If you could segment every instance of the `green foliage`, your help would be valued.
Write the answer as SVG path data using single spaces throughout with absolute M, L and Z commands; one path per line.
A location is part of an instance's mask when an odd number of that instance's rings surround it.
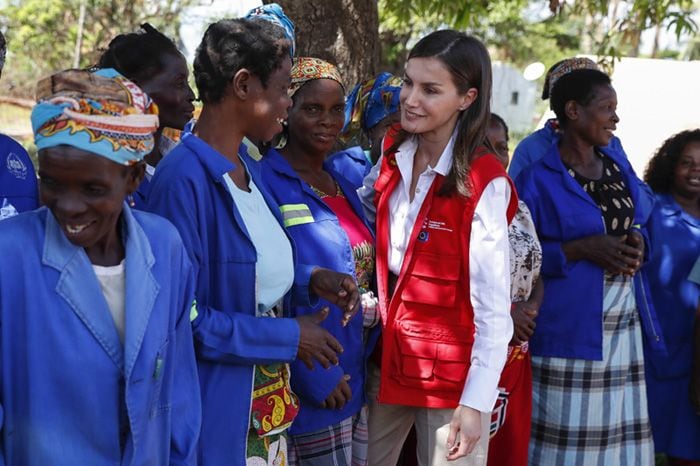
M 522 66 L 540 60 L 548 66 L 565 57 L 578 53 L 580 49 L 579 22 L 551 14 L 542 0 L 499 0 L 468 2 L 437 1 L 379 0 L 380 32 L 383 44 L 382 69 L 399 73 L 412 40 L 440 27 L 450 27 L 466 31 L 481 38 L 489 48 L 493 58 Z
M 698 27 L 692 17 L 697 10 L 694 0 L 615 0 L 611 2 L 596 0 L 577 0 L 571 3 L 560 3 L 556 11 L 561 16 L 566 18 L 585 17 L 590 19 L 589 23 L 593 26 L 587 32 L 592 40 L 592 45 L 587 52 L 601 56 L 618 57 L 623 55 L 638 56 L 641 35 L 643 31 L 657 27 L 671 31 L 678 37 L 697 35 Z
M 177 37 L 182 10 L 196 1 L 192 0 L 10 0 L 0 11 L 0 26 L 6 33 L 9 54 L 0 88 L 0 94 L 9 93 L 31 97 L 37 78 L 55 71 L 73 66 L 79 27 L 79 16 L 81 1 L 85 3 L 85 17 L 79 66 L 86 67 L 95 63 L 112 38 L 120 33 L 134 31 L 144 22 L 149 22 L 171 37 Z
M 509 0 L 473 1 L 433 0 L 379 0 L 380 28 L 385 47 L 383 61 L 385 68 L 401 69 L 397 60 L 406 55 L 406 49 L 411 40 L 439 27 L 450 27 L 467 31 L 482 38 L 489 47 L 494 58 L 521 65 L 537 61 L 550 65 L 564 57 L 584 53 L 608 57 L 605 65 L 612 66 L 616 58 L 625 55 L 636 56 L 639 52 L 639 41 L 643 31 L 657 26 L 672 31 L 679 37 L 697 34 L 698 27 L 691 17 L 696 10 L 693 0 Z M 668 51 L 658 52 L 668 57 Z

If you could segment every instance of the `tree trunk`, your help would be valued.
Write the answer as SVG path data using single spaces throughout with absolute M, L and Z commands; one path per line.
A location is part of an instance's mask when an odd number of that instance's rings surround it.
M 348 91 L 359 81 L 376 75 L 380 52 L 380 45 L 378 29 L 378 9 L 376 0 L 276 0 L 295 24 L 297 56 L 311 56 L 324 59 L 338 66 Z M 263 0 L 265 4 L 273 0 Z
M 653 58 L 657 58 L 658 56 L 659 51 L 660 47 L 660 39 L 662 30 L 662 26 L 661 24 L 657 24 L 655 28 L 655 34 L 654 38 L 652 51 L 651 56 Z

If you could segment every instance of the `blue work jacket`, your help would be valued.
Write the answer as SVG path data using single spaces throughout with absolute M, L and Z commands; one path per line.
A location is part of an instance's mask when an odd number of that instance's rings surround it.
M 37 180 L 32 162 L 24 148 L 10 137 L 0 134 L 0 220 L 10 217 L 22 212 L 38 208 L 38 195 Z
M 359 176 L 359 183 L 358 188 L 362 185 L 362 181 L 369 173 L 373 165 L 370 160 L 366 157 L 365 153 L 360 146 L 353 146 L 329 155 L 325 163 L 326 169 L 330 168 L 341 174 L 345 178 L 355 185 Z
M 599 207 L 568 172 L 561 159 L 558 146 L 553 144 L 545 156 L 522 171 L 515 181 L 519 197 L 529 206 L 543 250 L 542 274 L 545 286 L 544 300 L 537 318 L 537 328 L 529 343 L 532 355 L 595 360 L 603 360 L 603 309 L 604 269 L 589 260 L 568 261 L 562 249 L 562 243 L 594 235 L 606 234 L 606 230 Z M 636 300 L 645 336 L 652 347 L 660 351 L 664 350 L 663 340 L 654 310 L 648 295 L 648 287 L 642 270 L 635 275 L 634 283 Z M 626 157 L 616 151 L 605 148 L 600 150 L 612 159 L 620 168 L 635 206 L 634 224 L 640 226 L 640 232 L 646 237 L 645 224 L 649 214 L 641 205 L 650 204 L 649 200 L 640 203 L 640 196 L 646 196 L 645 192 L 640 190 L 640 183 Z
M 150 190 L 150 180 L 145 176 L 137 189 L 132 195 L 134 207 L 139 210 L 146 210 L 148 194 Z
M 309 433 L 337 423 L 357 413 L 364 403 L 365 361 L 378 335 L 379 326 L 370 333 L 369 352 L 363 341 L 363 320 L 361 310 L 354 316 L 345 328 L 341 326 L 343 310 L 322 298 L 313 306 L 291 306 L 291 316 L 313 314 L 326 305 L 331 309 L 329 316 L 321 325 L 337 338 L 345 350 L 339 357 L 339 365 L 325 369 L 316 362 L 313 370 L 309 370 L 300 360 L 292 364 L 292 385 L 295 393 L 300 397 L 301 409 L 290 430 L 291 434 Z M 349 238 L 333 212 L 296 173 L 282 155 L 271 148 L 262 160 L 262 176 L 276 202 L 283 211 L 285 206 L 294 206 L 296 212 L 304 211 L 304 217 L 296 216 L 284 225 L 297 246 L 297 254 L 301 262 L 317 264 L 322 267 L 355 276 L 355 262 Z M 342 152 L 329 157 L 323 167 L 336 181 L 356 214 L 363 220 L 368 229 L 372 231 L 365 219 L 360 201 L 355 191 L 362 182 L 364 169 L 358 167 L 352 158 Z M 345 373 L 351 376 L 349 382 L 353 396 L 343 409 L 325 409 L 320 406 L 335 388 Z
M 198 456 L 200 466 L 245 466 L 247 436 L 249 428 L 254 366 L 279 362 L 292 362 L 296 357 L 299 340 L 299 326 L 295 320 L 287 318 L 256 318 L 256 271 L 257 253 L 240 214 L 225 184 L 224 174 L 239 168 L 192 133 L 183 133 L 181 143 L 161 161 L 151 182 L 146 208 L 171 220 L 180 232 L 195 269 L 196 283 L 197 316 L 192 323 L 200 378 L 203 414 Z M 295 274 L 293 291 L 285 304 L 287 309 L 291 300 L 310 303 L 308 285 L 313 267 L 295 262 Z M 239 152 L 252 178 L 281 225 L 281 212 L 261 181 L 259 164 L 248 156 L 242 144 Z
M 692 370 L 693 354 L 693 325 L 697 308 L 700 298 L 700 286 L 690 281 L 688 277 L 700 250 L 700 220 L 687 213 L 678 205 L 670 194 L 658 194 L 657 203 L 648 223 L 649 235 L 652 246 L 652 253 L 649 261 L 644 267 L 649 279 L 651 294 L 658 313 L 669 355 L 657 354 L 647 351 L 646 357 L 647 369 L 656 378 L 661 379 L 681 377 L 688 377 Z
M 50 211 L 44 208 L 0 222 L 0 342 L 1 360 L 2 448 L 0 463 L 9 466 L 113 466 L 194 465 L 201 418 L 198 382 L 189 316 L 194 288 L 191 264 L 175 229 L 165 220 L 144 212 L 133 212 L 125 205 L 121 221 L 126 253 L 125 337 L 122 345 L 99 283 L 84 249 L 74 245 L 67 239 Z
M 539 160 L 546 155 L 551 145 L 557 143 L 560 139 L 560 135 L 555 128 L 557 119 L 551 119 L 546 121 L 545 125 L 524 138 L 516 147 L 513 153 L 508 169 L 508 174 L 514 180 L 524 168 Z M 605 149 L 610 149 L 618 152 L 626 157 L 619 138 L 613 136 L 609 144 Z

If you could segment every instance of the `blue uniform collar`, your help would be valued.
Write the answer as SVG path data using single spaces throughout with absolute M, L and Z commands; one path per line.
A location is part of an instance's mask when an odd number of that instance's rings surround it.
M 160 288 L 151 270 L 155 260 L 148 238 L 125 202 L 122 213 L 121 224 L 127 259 L 125 263 L 126 286 L 125 309 L 127 316 L 126 320 L 125 339 L 123 349 L 107 305 L 89 259 L 83 248 L 74 245 L 67 239 L 50 211 L 46 207 L 46 224 L 42 263 L 59 271 L 60 275 L 55 291 L 66 301 L 116 365 L 128 379 L 135 364 L 150 317 L 153 306 Z
M 268 167 L 277 173 L 288 178 L 296 181 L 304 192 L 313 198 L 318 199 L 319 205 L 325 210 L 332 213 L 332 211 L 317 195 L 297 174 L 284 157 L 275 149 L 271 147 L 266 153 L 263 159 Z M 334 154 L 330 154 L 324 163 L 324 169 L 329 172 L 338 185 L 355 212 L 367 227 L 374 238 L 375 231 L 366 220 L 359 198 L 356 193 L 356 187 L 330 162 Z
M 221 154 L 216 151 L 204 141 L 192 133 L 187 132 L 182 134 L 181 141 L 185 145 L 198 156 L 202 164 L 214 181 L 221 182 L 223 175 L 236 168 L 234 164 Z
M 568 172 L 568 170 L 562 161 L 557 142 L 558 141 L 554 141 L 543 158 L 542 163 L 551 170 L 560 174 L 563 186 L 570 191 L 593 205 L 597 206 L 590 196 L 588 195 L 578 183 Z M 621 167 L 626 165 L 626 161 L 616 151 L 605 148 L 598 147 L 597 150 L 601 152 L 608 157 Z M 632 192 L 632 187 L 630 184 L 629 188 Z
M 700 227 L 700 220 L 687 213 L 676 201 L 671 193 L 658 193 L 656 197 L 661 214 L 668 217 L 680 216 L 683 221 L 696 227 Z

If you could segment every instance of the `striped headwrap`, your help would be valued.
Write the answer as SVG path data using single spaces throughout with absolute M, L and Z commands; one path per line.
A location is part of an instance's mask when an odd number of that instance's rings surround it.
M 133 83 L 112 69 L 103 69 L 93 73 L 82 70 L 66 70 L 38 81 L 36 94 L 37 104 L 32 110 L 31 119 L 37 148 L 42 149 L 62 145 L 69 145 L 107 158 L 122 165 L 132 165 L 141 160 L 154 149 L 154 133 L 159 125 L 157 107 L 146 93 Z
M 271 3 L 251 9 L 247 14 L 245 18 L 248 19 L 260 18 L 273 23 L 281 27 L 284 31 L 287 38 L 291 43 L 290 52 L 290 56 L 293 57 L 295 52 L 295 28 L 293 22 L 285 14 L 281 6 L 276 3 Z
M 308 81 L 320 79 L 331 79 L 337 82 L 344 88 L 341 76 L 336 66 L 321 59 L 309 57 L 298 57 L 293 59 L 293 65 L 291 71 L 291 79 L 292 83 L 289 90 L 289 96 L 291 97 Z
M 576 57 L 569 59 L 563 60 L 547 77 L 549 81 L 549 96 L 551 96 L 554 85 L 560 78 L 574 71 L 586 69 L 595 70 L 600 70 L 597 64 L 591 59 L 583 57 Z
M 387 72 L 383 72 L 373 78 L 358 83 L 346 98 L 345 113 L 345 125 L 340 137 L 345 141 L 349 140 L 356 136 L 359 131 L 366 133 L 383 119 L 399 110 L 399 96 L 402 83 L 401 79 Z

